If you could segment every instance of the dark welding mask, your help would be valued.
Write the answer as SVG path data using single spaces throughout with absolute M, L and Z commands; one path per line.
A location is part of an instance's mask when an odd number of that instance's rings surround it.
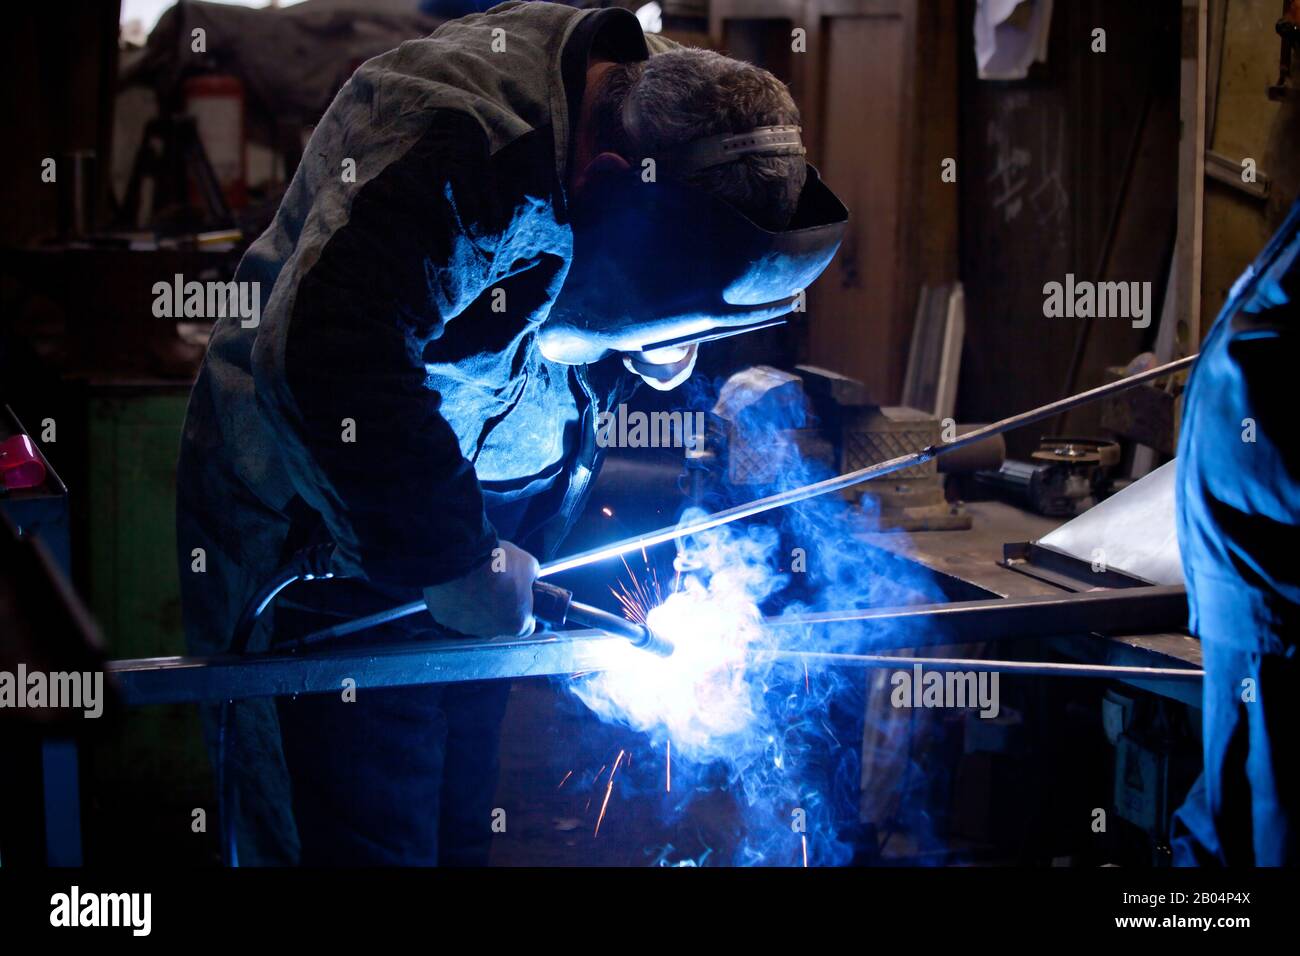
M 539 332 L 539 347 L 548 359 L 566 364 L 593 363 L 611 352 L 642 353 L 684 346 L 777 325 L 799 305 L 803 291 L 824 271 L 840 245 L 848 216 L 846 208 L 823 182 L 811 164 L 793 218 L 786 229 L 774 232 L 762 228 L 720 198 L 680 180 L 694 172 L 751 155 L 803 154 L 798 127 L 784 126 L 704 138 L 656 160 L 659 182 L 645 182 L 639 169 L 602 174 L 589 181 L 570 211 L 574 242 L 572 262 L 563 286 Z

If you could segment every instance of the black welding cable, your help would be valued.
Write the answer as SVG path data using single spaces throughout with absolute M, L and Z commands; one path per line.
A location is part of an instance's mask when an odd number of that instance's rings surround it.
M 329 579 L 340 576 L 330 567 L 335 545 L 327 543 L 305 548 L 295 553 L 289 562 L 278 569 L 244 606 L 232 636 L 231 653 L 242 656 L 247 653 L 247 647 L 259 617 L 282 590 L 300 580 Z M 228 866 L 238 866 L 237 842 L 233 817 L 234 795 L 233 777 L 228 770 L 228 750 L 235 731 L 235 700 L 225 700 L 219 706 L 214 774 L 216 779 L 223 862 Z

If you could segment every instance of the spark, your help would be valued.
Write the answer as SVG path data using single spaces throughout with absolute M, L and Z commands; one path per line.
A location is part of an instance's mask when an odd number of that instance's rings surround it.
M 646 558 L 646 576 L 642 577 L 632 570 L 625 556 L 620 556 L 629 577 L 631 584 L 619 580 L 617 588 L 610 587 L 611 592 L 621 607 L 625 618 L 645 625 L 649 612 L 663 602 L 663 592 L 658 580 L 657 571 Z
M 624 751 L 621 749 L 615 763 L 612 768 L 609 777 L 606 792 L 595 828 L 593 836 L 598 837 L 600 826 L 603 821 L 608 804 L 612 791 L 615 774 L 624 755 Z
M 556 789 L 562 788 L 574 771 L 571 770 L 566 773 L 564 777 L 560 782 Z
M 810 691 L 810 686 L 807 658 L 803 657 L 803 665 L 805 680 L 805 692 L 807 695 Z
M 806 834 L 801 835 L 803 858 L 803 867 L 808 868 L 807 842 L 807 838 Z
M 666 740 L 666 792 L 671 792 L 671 740 Z
M 607 517 L 613 517 L 613 513 L 612 509 L 607 506 L 603 506 L 600 511 Z

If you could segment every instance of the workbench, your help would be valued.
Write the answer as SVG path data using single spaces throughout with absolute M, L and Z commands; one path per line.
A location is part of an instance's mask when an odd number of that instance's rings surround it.
M 963 507 L 972 517 L 972 528 L 965 530 L 866 533 L 860 536 L 869 544 L 984 592 L 983 597 L 1025 598 L 1062 593 L 1064 589 L 1010 567 L 1004 559 L 1004 544 L 1037 540 L 1068 520 L 1037 515 L 998 501 L 966 502 Z M 1088 634 L 1043 638 L 1045 648 L 1075 662 L 1150 667 L 1202 667 L 1201 644 L 1187 633 L 1166 633 L 1104 636 Z M 1201 703 L 1199 682 L 1126 680 L 1125 682 L 1199 708 Z

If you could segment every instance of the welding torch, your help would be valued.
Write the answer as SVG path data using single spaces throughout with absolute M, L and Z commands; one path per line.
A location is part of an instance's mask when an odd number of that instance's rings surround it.
M 633 646 L 664 657 L 670 656 L 674 649 L 673 645 L 645 624 L 630 620 L 590 605 L 574 601 L 572 591 L 547 582 L 537 581 L 533 585 L 534 615 L 538 620 L 557 627 L 573 622 L 627 639 Z
M 963 433 L 952 440 L 816 482 L 778 493 L 689 521 L 667 527 L 542 565 L 538 576 L 545 577 L 709 530 L 775 509 L 837 491 L 917 465 L 1012 429 L 1044 420 L 1068 410 L 1188 368 L 1198 356 L 1193 354 Z M 428 610 L 424 601 L 416 601 L 337 625 L 312 635 L 311 639 L 344 636 Z M 594 608 L 571 602 L 568 616 L 576 621 L 626 636 L 605 624 L 617 622 L 620 627 L 641 626 Z M 650 645 L 661 639 L 652 634 L 639 645 L 654 650 Z M 595 623 L 597 613 L 607 623 Z

